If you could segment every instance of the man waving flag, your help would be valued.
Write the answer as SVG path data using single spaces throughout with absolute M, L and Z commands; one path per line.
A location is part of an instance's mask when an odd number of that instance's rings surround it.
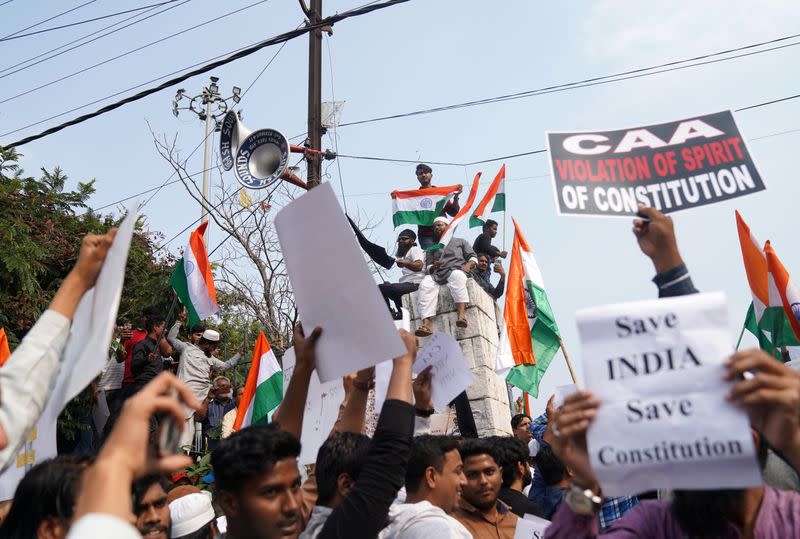
M 262 330 L 256 342 L 252 362 L 248 374 L 243 395 L 238 408 L 233 430 L 237 431 L 250 425 L 267 422 L 267 415 L 281 403 L 283 392 L 283 373 L 273 352 Z
M 393 191 L 391 195 L 393 208 L 393 223 L 395 228 L 403 224 L 414 224 L 426 226 L 432 225 L 435 218 L 439 216 L 449 200 L 461 190 L 461 184 L 443 187 L 430 187 L 426 189 L 422 189 L 403 191 Z
M 218 312 L 219 308 L 217 303 L 214 283 L 203 235 L 208 224 L 206 220 L 191 234 L 189 243 L 185 249 L 183 257 L 178 262 L 170 278 L 171 284 L 183 306 L 187 309 L 189 316 L 189 327 Z

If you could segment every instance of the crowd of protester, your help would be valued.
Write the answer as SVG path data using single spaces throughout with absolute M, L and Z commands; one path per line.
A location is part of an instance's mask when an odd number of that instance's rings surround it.
M 296 328 L 293 343 L 297 362 L 282 402 L 269 424 L 256 424 L 234 432 L 232 427 L 241 393 L 223 373 L 237 364 L 240 354 L 224 362 L 214 356 L 222 337 L 216 330 L 201 326 L 189 327 L 185 340 L 179 336 L 185 314 L 167 331 L 164 313 L 148 313 L 120 331 L 121 344 L 99 383 L 111 412 L 96 454 L 58 456 L 34 466 L 21 481 L 0 526 L 0 538 L 185 538 L 270 539 L 280 537 L 438 539 L 471 537 L 513 539 L 519 522 L 528 515 L 552 520 L 545 537 L 757 537 L 800 537 L 800 375 L 759 349 L 735 353 L 726 364 L 727 379 L 735 381 L 729 398 L 748 414 L 766 485 L 742 490 L 632 492 L 622 497 L 604 497 L 589 460 L 585 437 L 601 403 L 589 391 L 577 391 L 556 409 L 551 398 L 545 413 L 534 418 L 518 413 L 504 429 L 512 435 L 482 438 L 463 416 L 459 418 L 460 435 L 431 435 L 431 369 L 411 375 L 419 344 L 414 334 L 400 330 L 407 352 L 393 360 L 387 393 L 373 436 L 364 435 L 368 391 L 374 384 L 374 368 L 348 376 L 341 414 L 311 467 L 298 466 L 306 398 L 315 364 L 316 343 L 325 328 Z M 0 466 L 7 467 L 44 407 L 79 299 L 94 284 L 115 231 L 85 237 L 77 263 L 48 308 L 0 372 Z M 635 220 L 634 233 L 643 252 L 653 261 L 660 298 L 697 292 L 678 251 L 671 219 L 651 208 L 642 208 L 643 219 Z M 186 473 L 197 465 L 188 454 L 167 452 L 159 443 L 159 425 L 173 423 L 182 433 L 181 444 L 192 444 L 197 421 L 210 454 L 210 471 Z M 447 263 L 440 263 L 426 279 L 453 287 L 452 273 L 486 272 L 491 256 L 503 258 L 506 252 L 489 253 L 473 267 L 471 245 L 459 242 L 449 255 L 462 266 L 437 274 Z M 403 231 L 400 244 L 413 243 L 413 231 Z M 417 173 L 430 185 L 430 169 Z M 438 237 L 441 221 L 427 237 Z M 497 223 L 483 230 L 490 238 Z

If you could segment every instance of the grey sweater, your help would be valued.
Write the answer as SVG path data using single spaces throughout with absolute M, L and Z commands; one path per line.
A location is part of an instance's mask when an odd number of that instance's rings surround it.
M 453 237 L 445 247 L 434 252 L 427 252 L 426 255 L 425 265 L 435 282 L 442 284 L 446 283 L 450 275 L 453 271 L 462 269 L 464 265 L 471 260 L 477 264 L 477 258 L 470 244 L 464 239 Z M 442 264 L 438 269 L 431 271 L 430 267 L 432 263 L 441 258 Z

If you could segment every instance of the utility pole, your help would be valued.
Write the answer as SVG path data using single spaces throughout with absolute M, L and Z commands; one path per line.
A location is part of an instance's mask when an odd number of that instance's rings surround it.
M 228 109 L 227 101 L 231 100 L 238 105 L 240 100 L 241 88 L 234 86 L 232 90 L 232 95 L 225 99 L 219 94 L 218 77 L 210 76 L 211 83 L 203 88 L 201 93 L 193 97 L 189 97 L 183 89 L 178 89 L 175 98 L 172 103 L 172 112 L 175 117 L 179 117 L 179 110 L 188 110 L 194 113 L 200 120 L 205 122 L 204 134 L 205 138 L 203 175 L 202 184 L 201 222 L 208 220 L 209 206 L 209 181 L 212 135 L 213 131 L 218 131 L 221 125 L 221 121 Z M 190 99 L 188 106 L 179 107 L 179 102 L 184 98 Z M 206 243 L 208 240 L 208 226 L 205 233 Z M 241 119 L 241 109 L 239 113 Z
M 322 48 L 322 28 L 316 28 L 309 33 L 309 66 L 308 89 L 308 137 L 306 145 L 309 149 L 321 150 L 322 125 L 321 112 Z M 321 177 L 321 167 L 320 154 L 308 152 L 306 157 L 308 165 L 307 183 L 309 188 L 319 185 Z M 311 0 L 311 6 L 309 10 L 305 10 L 305 6 L 301 2 L 310 24 L 318 24 L 322 17 L 322 0 Z

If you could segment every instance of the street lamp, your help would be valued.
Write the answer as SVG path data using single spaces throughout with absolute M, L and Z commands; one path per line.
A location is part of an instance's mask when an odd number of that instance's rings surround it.
M 203 196 L 201 211 L 201 222 L 207 219 L 208 211 L 210 157 L 211 153 L 212 130 L 220 131 L 222 121 L 228 109 L 228 101 L 232 101 L 237 105 L 241 99 L 241 88 L 234 86 L 232 90 L 232 95 L 226 98 L 219 94 L 218 77 L 210 76 L 211 83 L 202 89 L 201 93 L 192 97 L 188 96 L 183 88 L 177 90 L 175 97 L 172 103 L 172 112 L 175 117 L 179 117 L 179 111 L 188 110 L 195 114 L 198 119 L 205 122 L 205 142 L 202 192 Z M 188 106 L 180 106 L 184 100 L 188 100 Z M 241 109 L 237 113 L 241 120 Z M 206 240 L 209 232 L 206 228 Z

